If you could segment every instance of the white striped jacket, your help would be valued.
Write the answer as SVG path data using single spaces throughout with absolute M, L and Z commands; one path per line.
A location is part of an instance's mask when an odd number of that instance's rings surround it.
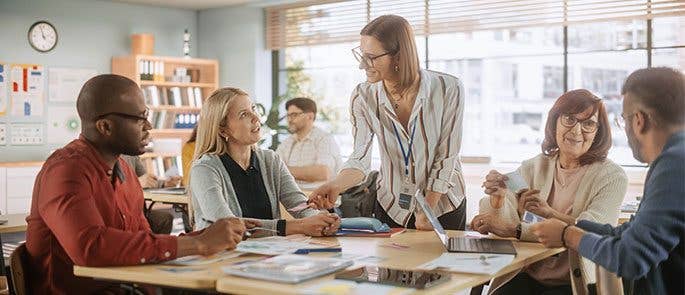
M 464 109 L 464 92 L 462 82 L 457 78 L 447 74 L 420 69 L 420 87 L 409 120 L 407 132 L 399 121 L 385 92 L 382 81 L 371 83 L 366 82 L 358 85 L 351 96 L 351 119 L 353 127 L 354 150 L 342 169 L 356 169 L 368 174 L 371 160 L 371 147 L 374 136 L 378 136 L 381 164 L 378 185 L 377 197 L 380 204 L 396 223 L 406 226 L 413 210 L 417 210 L 414 199 L 408 211 L 397 204 L 404 175 L 404 159 L 393 126 L 397 126 L 404 148 L 408 147 L 412 128 L 417 124 L 410 159 L 410 176 L 419 189 L 425 189 L 446 194 L 434 209 L 437 216 L 453 211 L 463 201 L 465 189 L 459 157 L 462 134 L 462 124 Z

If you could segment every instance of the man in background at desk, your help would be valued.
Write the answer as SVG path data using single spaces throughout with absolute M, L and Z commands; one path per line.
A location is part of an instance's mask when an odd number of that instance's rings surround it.
M 288 129 L 293 134 L 277 147 L 277 153 L 285 163 L 301 189 L 314 189 L 336 174 L 341 162 L 339 148 L 332 135 L 314 126 L 317 110 L 316 102 L 308 98 L 295 98 L 286 102 Z
M 685 156 L 685 75 L 674 69 L 662 67 L 637 70 L 628 77 L 623 87 L 623 111 L 616 121 L 625 131 L 634 156 L 640 162 L 648 163 L 650 167 L 645 181 L 644 192 L 639 208 L 631 220 L 617 227 L 579 220 L 574 226 L 552 218 L 534 225 L 533 230 L 544 245 L 553 247 L 566 246 L 623 278 L 628 294 L 685 294 L 685 239 Z
M 134 172 L 138 178 L 143 189 L 148 188 L 153 188 L 176 187 L 181 182 L 181 176 L 171 176 L 166 179 L 158 179 L 155 175 L 148 173 L 139 156 L 120 155 L 121 157 L 129 166 Z M 167 210 L 149 210 L 146 215 L 146 217 L 153 233 L 162 234 L 170 234 L 173 227 L 173 215 Z
M 77 109 L 83 126 L 79 138 L 54 152 L 45 162 L 35 181 L 30 214 L 27 218 L 27 241 L 28 259 L 25 274 L 29 294 L 64 294 L 71 293 L 86 294 L 119 293 L 118 286 L 108 282 L 76 277 L 73 273 L 73 266 L 123 266 L 156 263 L 190 255 L 211 255 L 223 250 L 235 248 L 242 238 L 245 230 L 244 224 L 238 219 L 220 219 L 203 231 L 190 233 L 186 236 L 176 236 L 153 234 L 143 214 L 143 191 L 133 171 L 118 157 L 122 154 L 141 155 L 149 140 L 149 130 L 153 127 L 147 119 L 149 110 L 145 106 L 142 92 L 135 82 L 122 76 L 108 74 L 96 76 L 85 83 L 77 100 Z

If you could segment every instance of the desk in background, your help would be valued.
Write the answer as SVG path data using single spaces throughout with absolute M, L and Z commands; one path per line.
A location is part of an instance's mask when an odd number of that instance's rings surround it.
M 302 289 L 332 278 L 330 275 L 298 284 L 284 284 L 225 275 L 221 270 L 221 266 L 245 260 L 255 259 L 255 255 L 247 255 L 205 266 L 188 266 L 150 265 L 123 267 L 90 267 L 74 266 L 75 275 L 103 280 L 156 285 L 159 286 L 237 294 L 262 294 L 269 292 L 295 294 Z M 392 238 L 356 238 L 352 237 L 330 238 L 316 238 L 329 241 L 338 240 L 345 253 L 371 255 L 386 258 L 377 264 L 381 266 L 410 269 L 440 256 L 444 249 L 434 232 L 409 230 Z M 518 254 L 514 261 L 508 266 L 500 271 L 497 275 L 505 274 L 564 251 L 564 248 L 548 249 L 537 243 L 515 242 Z M 483 275 L 455 273 L 449 282 L 426 290 L 425 293 L 445 294 L 467 289 L 488 281 L 496 275 Z M 381 246 L 392 242 L 410 246 L 406 249 L 398 249 Z M 452 236 L 461 236 L 464 232 L 449 231 Z M 332 254 L 320 254 L 328 257 Z
M 192 231 L 192 226 L 190 225 L 189 212 L 189 206 L 190 200 L 189 196 L 185 194 L 181 195 L 167 194 L 152 193 L 148 192 L 144 192 L 144 197 L 145 201 L 150 203 L 144 206 L 145 213 L 148 213 L 156 203 L 170 204 L 175 211 L 181 213 L 185 232 L 187 233 Z
M 0 225 L 0 276 L 5 276 L 5 268 L 4 253 L 2 249 L 2 234 L 25 232 L 27 228 L 26 218 L 29 214 L 9 214 L 7 215 L 0 215 L 0 219 L 7 220 L 7 223 Z

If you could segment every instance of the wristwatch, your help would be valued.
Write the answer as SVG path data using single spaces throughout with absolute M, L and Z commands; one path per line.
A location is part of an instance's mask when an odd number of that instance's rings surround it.
M 521 238 L 522 230 L 522 226 L 520 222 L 518 225 L 517 223 L 516 230 L 516 239 L 520 239 Z

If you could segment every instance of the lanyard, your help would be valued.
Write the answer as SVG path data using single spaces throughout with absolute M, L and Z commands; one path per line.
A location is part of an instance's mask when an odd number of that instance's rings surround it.
M 403 157 L 405 166 L 405 175 L 409 177 L 409 162 L 412 150 L 413 142 L 416 126 L 416 119 L 419 117 L 416 117 L 413 122 L 413 126 L 407 152 L 405 154 L 405 151 L 402 143 L 401 138 L 394 122 L 392 122 L 395 134 L 402 152 Z

